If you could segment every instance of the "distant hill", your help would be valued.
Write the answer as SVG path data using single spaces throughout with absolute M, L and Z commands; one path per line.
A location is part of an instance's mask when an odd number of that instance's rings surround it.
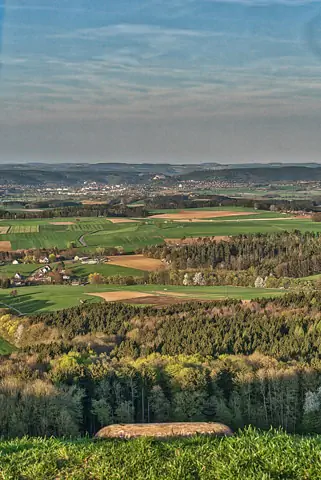
M 6 164 L 0 166 L 0 184 L 39 185 L 82 185 L 85 181 L 109 184 L 122 184 L 127 183 L 141 185 L 148 183 L 157 175 L 162 175 L 161 181 L 166 185 L 172 185 L 179 181 L 188 180 L 206 180 L 211 179 L 232 180 L 238 182 L 269 183 L 278 181 L 321 180 L 321 165 L 317 164 L 300 165 L 286 164 L 255 164 L 225 165 L 213 163 L 179 165 L 144 163 L 139 164 L 115 163 L 102 163 L 92 164 L 84 163 L 76 164 L 72 163 L 56 164 L 33 163 L 27 164 Z
M 179 180 L 198 180 L 198 181 L 211 179 L 236 181 L 237 182 L 266 183 L 285 181 L 304 181 L 321 180 L 321 166 L 305 167 L 307 166 L 281 165 L 283 166 L 240 167 L 235 167 L 227 169 L 216 170 L 196 171 L 181 175 Z

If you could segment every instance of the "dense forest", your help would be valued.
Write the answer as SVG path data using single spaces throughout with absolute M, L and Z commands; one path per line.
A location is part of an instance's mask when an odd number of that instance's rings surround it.
M 241 235 L 217 242 L 211 238 L 200 240 L 194 244 L 175 246 L 153 246 L 144 248 L 144 254 L 156 258 L 164 259 L 174 269 L 185 270 L 183 269 L 207 268 L 232 270 L 236 272 L 251 269 L 254 274 L 265 276 L 272 274 L 278 277 L 303 277 L 321 272 L 321 233 L 293 231 L 295 232 L 285 232 L 265 234 Z
M 169 356 L 153 355 L 135 360 L 128 358 L 122 360 L 112 359 L 105 354 L 98 355 L 72 352 L 55 357 L 40 360 L 35 356 L 17 355 L 0 364 L 0 425 L 2 437 L 19 437 L 27 434 L 36 436 L 93 434 L 102 426 L 114 423 L 142 423 L 172 421 L 220 421 L 236 429 L 250 424 L 266 430 L 271 426 L 282 427 L 291 432 L 321 432 L 321 364 L 310 367 L 298 364 L 288 365 L 258 354 L 246 357 L 240 356 L 227 356 L 214 360 L 199 356 Z
M 230 300 L 178 304 L 163 308 L 130 306 L 122 303 L 97 303 L 30 317 L 17 317 L 4 310 L 0 316 L 0 335 L 20 349 L 0 361 L 0 428 L 3 436 L 10 437 L 29 435 L 75 435 L 94 432 L 104 425 L 112 423 L 169 421 L 221 421 L 236 429 L 249 424 L 265 429 L 281 426 L 290 432 L 321 432 L 321 293 L 314 292 L 309 294 L 290 294 L 274 299 L 260 299 L 248 302 Z
M 311 363 L 321 358 L 321 338 L 319 333 L 321 328 L 321 294 L 317 292 L 302 294 L 288 293 L 282 297 L 245 302 L 231 299 L 212 302 L 186 302 L 160 308 L 128 305 L 121 303 L 109 303 L 85 304 L 65 310 L 40 314 L 28 317 L 16 317 L 5 312 L 0 315 L 0 336 L 28 352 L 46 355 L 57 354 L 75 348 L 81 351 L 89 348 L 97 353 L 104 352 L 120 359 L 129 356 L 133 358 L 158 353 L 163 355 L 198 354 L 214 359 L 224 354 L 239 354 L 250 355 L 257 351 L 282 361 L 299 361 Z

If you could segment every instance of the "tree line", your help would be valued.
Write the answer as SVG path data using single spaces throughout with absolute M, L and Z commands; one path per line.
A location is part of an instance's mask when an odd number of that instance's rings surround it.
M 196 243 L 185 245 L 175 246 L 167 245 L 146 247 L 142 252 L 148 256 L 164 260 L 175 270 L 210 268 L 218 272 L 219 270 L 250 271 L 256 275 L 267 276 L 271 274 L 277 277 L 303 277 L 316 274 L 321 272 L 321 234 L 317 232 L 306 232 L 295 231 L 277 233 L 241 235 L 217 242 L 210 238 L 201 239 Z
M 260 210 L 285 211 L 317 211 L 321 199 L 315 198 L 314 200 L 304 199 L 296 199 L 292 200 L 268 198 L 264 199 L 246 198 L 235 198 L 222 195 L 199 195 L 195 194 L 192 199 L 189 195 L 179 194 L 174 195 L 155 195 L 144 200 L 147 209 L 178 209 L 211 207 L 235 207 L 254 208 Z
M 140 206 L 130 207 L 120 204 L 112 205 L 114 204 L 107 204 L 105 205 L 83 205 L 67 206 L 43 210 L 34 212 L 29 210 L 18 211 L 6 210 L 4 209 L 0 210 L 0 219 L 5 219 L 9 220 L 16 219 L 27 219 L 42 218 L 40 219 L 63 217 L 61 218 L 76 217 L 123 217 L 146 217 L 148 213 L 145 208 Z
M 115 423 L 141 423 L 175 421 L 218 421 L 237 429 L 250 424 L 260 428 L 281 427 L 290 432 L 303 433 L 321 432 L 321 364 L 317 363 L 311 367 L 300 364 L 285 364 L 259 354 L 248 356 L 227 356 L 214 360 L 198 355 L 190 356 L 186 355 L 172 356 L 152 355 L 134 360 L 128 357 L 122 360 L 112 359 L 106 354 L 98 355 L 73 351 L 53 358 L 40 359 L 36 356 L 14 355 L 0 363 L 0 426 L 2 437 L 20 437 L 25 435 L 44 436 L 76 436 L 88 433 L 93 434 L 103 426 Z

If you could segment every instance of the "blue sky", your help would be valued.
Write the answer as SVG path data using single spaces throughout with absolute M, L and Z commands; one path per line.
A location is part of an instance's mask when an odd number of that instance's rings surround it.
M 321 2 L 247 0 L 218 2 L 214 0 L 20 0 L 0 0 L 1 69 L 0 74 L 0 161 L 150 161 L 189 162 L 212 161 L 224 162 L 320 161 L 321 129 Z

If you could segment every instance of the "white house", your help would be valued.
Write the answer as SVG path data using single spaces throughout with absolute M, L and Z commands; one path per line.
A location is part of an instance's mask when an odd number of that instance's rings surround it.
M 48 257 L 44 257 L 39 259 L 39 263 L 45 264 L 49 263 L 49 261 Z

